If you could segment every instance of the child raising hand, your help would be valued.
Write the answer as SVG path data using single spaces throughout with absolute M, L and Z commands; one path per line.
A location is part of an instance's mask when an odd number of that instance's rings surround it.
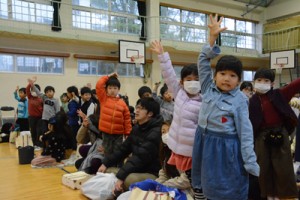
M 221 50 L 215 43 L 219 33 L 227 29 L 219 27 L 223 19 L 222 17 L 218 22 L 218 15 L 214 16 L 210 15 L 211 22 L 208 26 L 210 30 L 209 40 L 209 44 L 204 45 L 202 51 L 199 56 L 198 65 L 199 74 L 201 85 L 201 90 L 203 97 L 202 105 L 200 109 L 198 127 L 195 136 L 193 152 L 192 175 L 192 186 L 195 188 L 202 188 L 205 196 L 209 199 L 228 199 L 243 200 L 248 198 L 248 173 L 258 177 L 259 169 L 253 147 L 253 131 L 251 123 L 249 119 L 248 104 L 248 98 L 241 93 L 238 86 L 241 80 L 242 70 L 242 62 L 233 56 L 224 56 L 219 59 L 216 65 L 214 76 L 211 71 L 210 60 L 220 54 Z
M 179 176 L 187 176 L 188 179 L 191 179 L 192 158 L 192 152 L 195 134 L 198 122 L 199 111 L 202 99 L 200 93 L 200 85 L 197 67 L 195 64 L 184 66 L 181 71 L 181 79 L 178 81 L 168 53 L 163 51 L 163 47 L 160 42 L 156 41 L 151 43 L 151 51 L 158 54 L 158 58 L 160 62 L 160 66 L 162 70 L 162 76 L 168 88 L 168 89 L 175 99 L 173 116 L 173 120 L 170 127 L 167 144 L 172 152 L 167 164 L 175 166 L 179 171 L 181 175 Z M 198 199 L 203 199 L 203 196 L 200 190 L 194 191 L 200 198 Z

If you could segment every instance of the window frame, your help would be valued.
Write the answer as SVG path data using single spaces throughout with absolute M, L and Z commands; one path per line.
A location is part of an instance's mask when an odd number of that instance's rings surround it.
M 178 8 L 162 5 L 160 5 L 160 32 L 161 38 L 165 39 L 174 40 L 182 42 L 190 42 L 205 43 L 207 40 L 207 16 L 205 13 L 193 11 L 185 9 Z M 204 25 L 200 25 L 194 24 L 197 22 L 191 23 L 184 23 L 183 20 L 183 13 L 185 12 L 190 12 L 190 13 L 195 15 L 195 13 L 202 15 L 206 16 L 205 17 Z M 179 12 L 179 16 L 180 17 L 173 21 L 171 17 L 162 15 L 162 9 L 169 9 L 167 8 L 173 9 L 177 9 Z M 177 27 L 177 30 L 173 31 L 175 32 L 179 32 L 179 37 L 170 37 L 171 32 L 165 33 L 163 32 L 164 30 L 163 26 L 168 26 L 170 27 L 169 28 L 165 28 L 165 30 L 172 30 L 170 26 L 174 26 Z M 187 35 L 183 34 L 184 30 L 185 29 L 189 29 L 194 31 L 192 32 L 188 32 L 192 35 L 188 37 L 184 37 Z M 200 40 L 201 41 L 197 40 L 198 36 L 197 34 L 196 36 L 196 32 L 202 32 L 200 31 L 205 31 Z M 192 39 L 187 39 L 190 38 Z
M 3 11 L 2 6 L 7 8 L 6 9 L 6 14 L 1 13 L 0 18 L 1 19 L 5 19 L 32 23 L 45 24 L 50 25 L 52 22 L 53 12 L 53 8 L 50 3 L 50 0 L 49 2 L 45 1 L 41 2 L 33 2 L 21 0 L 7 0 L 3 4 L 3 0 L 1 0 L 1 11 L 2 9 Z M 18 11 L 21 10 L 20 12 Z
M 41 74 L 60 75 L 64 75 L 65 69 L 64 64 L 65 62 L 63 57 L 58 57 L 39 55 L 19 54 L 0 53 L 0 57 L 3 56 L 11 56 L 12 58 L 12 65 L 11 70 L 2 70 L 0 67 L 0 73 L 15 73 L 24 74 L 28 73 L 33 74 Z M 54 62 L 61 63 L 61 66 L 59 66 L 59 69 L 62 69 L 57 72 L 52 72 L 54 71 L 56 67 L 51 66 L 46 66 L 46 68 L 45 69 L 45 64 L 47 65 L 47 63 L 52 63 L 42 61 L 48 59 L 52 59 L 57 60 L 59 61 L 53 61 L 54 64 Z M 27 59 L 37 59 L 38 61 L 38 65 L 34 66 L 29 66 L 23 65 L 25 66 L 19 66 L 18 63 L 18 59 L 23 59 L 23 63 L 31 61 Z M 36 70 L 23 71 L 19 68 L 36 68 Z M 0 58 L 0 66 L 6 66 L 2 63 L 2 58 Z
M 143 70 L 144 65 L 140 65 L 138 70 L 136 65 L 137 64 L 121 63 L 117 62 L 119 61 L 107 60 L 103 60 L 85 59 L 79 58 L 81 59 L 77 59 L 77 74 L 80 76 L 101 76 L 109 74 L 115 72 L 117 72 L 120 77 L 129 77 L 133 78 L 138 77 L 142 77 L 144 73 L 144 68 Z M 85 62 L 88 63 L 96 62 L 95 69 L 96 73 L 94 74 L 90 68 L 91 68 L 91 64 L 89 65 L 89 69 L 86 71 L 89 71 L 89 73 L 80 73 L 79 66 L 80 68 L 80 62 L 85 63 Z M 106 64 L 112 64 L 113 66 L 113 70 L 105 69 L 105 73 L 103 73 L 99 72 L 101 67 L 103 66 L 99 65 L 100 62 Z M 120 73 L 120 71 L 121 67 L 125 67 L 125 68 L 126 74 Z M 136 69 L 132 71 L 134 71 L 137 70 L 137 73 L 130 73 L 130 72 L 132 69 Z
M 124 12 L 119 12 L 114 10 L 112 6 L 112 0 L 108 0 L 108 5 L 107 9 L 102 9 L 90 6 L 84 6 L 76 5 L 72 0 L 72 24 L 73 28 L 88 30 L 94 31 L 107 32 L 111 32 L 125 34 L 139 35 L 140 33 L 141 21 L 138 12 L 137 5 L 134 6 L 135 10 L 133 13 L 128 10 Z M 80 17 L 80 12 L 85 12 L 90 14 L 87 20 L 85 21 L 89 21 L 87 28 L 84 24 L 86 22 L 79 22 L 74 20 Z M 104 19 L 103 24 L 93 23 L 102 19 L 96 17 L 100 15 Z M 133 0 L 126 0 L 133 4 L 137 4 L 137 2 Z M 76 15 L 76 11 L 78 11 L 79 15 Z M 121 18 L 124 20 L 120 23 Z M 82 25 L 78 25 L 78 23 L 81 24 Z M 124 4 L 127 5 L 128 3 Z

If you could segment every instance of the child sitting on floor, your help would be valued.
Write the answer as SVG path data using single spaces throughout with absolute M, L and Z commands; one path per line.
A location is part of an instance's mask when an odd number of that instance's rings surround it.
M 60 111 L 55 116 L 50 118 L 49 121 L 48 127 L 49 131 L 48 131 L 41 136 L 40 135 L 40 139 L 43 143 L 43 150 L 40 156 L 38 156 L 31 161 L 32 168 L 33 167 L 47 167 L 58 166 L 62 165 L 59 162 L 65 158 L 65 152 L 67 144 L 66 144 L 68 139 L 69 141 L 71 133 L 65 128 L 66 120 L 66 116 L 64 112 Z

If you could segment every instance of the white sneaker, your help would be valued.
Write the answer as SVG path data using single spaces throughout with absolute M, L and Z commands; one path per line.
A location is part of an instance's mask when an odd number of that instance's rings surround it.
M 56 167 L 60 168 L 64 168 L 62 167 L 66 166 L 62 163 L 58 163 L 56 166 Z
M 34 165 L 31 164 L 31 167 L 34 168 L 42 168 L 42 167 Z
M 42 148 L 38 146 L 34 146 L 34 151 L 38 151 L 42 150 Z

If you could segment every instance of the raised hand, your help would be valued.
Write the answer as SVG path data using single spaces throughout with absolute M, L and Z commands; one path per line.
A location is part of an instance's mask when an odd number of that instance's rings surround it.
M 227 29 L 227 27 L 225 27 L 221 28 L 220 26 L 222 22 L 223 18 L 222 16 L 218 22 L 218 16 L 217 14 L 213 17 L 214 16 L 210 15 L 210 23 L 208 26 L 208 27 L 210 30 L 210 36 L 209 40 L 210 46 L 213 46 L 215 42 L 215 41 L 219 35 L 219 33 L 220 33 Z
M 91 89 L 92 89 L 92 84 L 91 83 L 87 83 L 86 86 L 87 87 Z
M 107 76 L 109 77 L 113 77 L 118 78 L 118 74 L 115 72 L 112 73 Z
M 161 82 L 155 82 L 153 89 L 154 92 L 157 93 L 158 88 L 161 84 Z
M 32 79 L 28 78 L 27 80 L 30 85 L 31 85 L 32 87 L 33 83 Z
M 78 109 L 77 112 L 78 116 L 82 118 L 83 119 L 87 118 L 86 114 L 81 111 L 81 109 Z
M 157 82 L 156 81 L 155 86 L 159 86 L 161 84 L 160 80 L 159 82 Z
M 103 154 L 104 154 L 104 147 L 102 146 L 100 146 L 97 148 L 98 152 L 99 152 Z
M 104 173 L 106 171 L 107 167 L 103 164 L 99 167 L 98 172 L 100 172 Z
M 151 42 L 151 45 L 150 50 L 155 53 L 159 54 L 163 54 L 164 52 L 163 47 L 160 42 L 155 40 L 156 41 Z
M 19 86 L 16 86 L 15 92 L 16 90 L 16 93 L 19 89 Z
M 36 75 L 35 77 L 34 75 L 31 80 L 34 82 L 32 83 L 35 83 L 37 79 Z

